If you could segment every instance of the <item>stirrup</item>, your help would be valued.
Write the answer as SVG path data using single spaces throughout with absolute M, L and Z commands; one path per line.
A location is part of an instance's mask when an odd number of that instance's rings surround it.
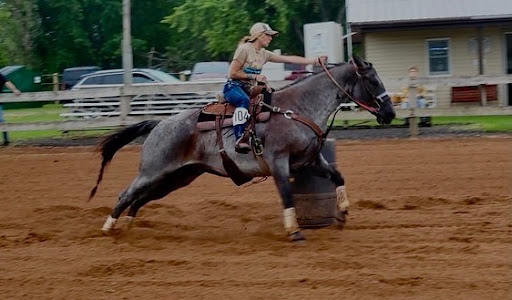
M 252 145 L 254 153 L 256 156 L 260 156 L 263 154 L 264 150 L 264 148 L 260 138 L 259 138 L 253 130 L 249 130 L 250 138 L 249 140 L 251 145 Z
M 251 151 L 251 147 L 250 146 L 247 142 L 243 141 L 244 136 L 242 136 L 236 141 L 235 146 L 235 150 L 237 153 L 246 154 L 250 152 Z

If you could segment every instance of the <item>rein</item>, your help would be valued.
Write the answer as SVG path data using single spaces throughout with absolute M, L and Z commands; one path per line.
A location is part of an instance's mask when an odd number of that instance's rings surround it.
M 342 87 L 338 83 L 333 76 L 329 71 L 324 62 L 319 58 L 318 60 L 320 65 L 321 65 L 324 70 L 331 81 L 335 84 L 337 88 L 343 92 L 348 98 L 359 106 L 373 114 L 373 113 L 377 113 L 378 110 L 376 108 L 368 106 L 357 100 L 351 95 Z M 358 77 L 362 77 L 363 76 L 356 71 L 356 73 Z

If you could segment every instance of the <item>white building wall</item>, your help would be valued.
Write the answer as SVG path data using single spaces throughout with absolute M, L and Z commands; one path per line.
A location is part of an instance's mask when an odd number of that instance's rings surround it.
M 364 52 L 365 59 L 373 63 L 389 92 L 399 91 L 402 87 L 386 84 L 386 79 L 401 78 L 406 78 L 409 67 L 414 66 L 419 67 L 419 77 L 429 77 L 426 39 L 445 38 L 450 38 L 451 76 L 474 76 L 479 74 L 478 53 L 470 51 L 470 39 L 476 37 L 476 28 L 464 28 L 462 29 L 427 30 L 383 32 L 364 33 Z M 503 50 L 504 32 L 499 28 L 490 27 L 483 30 L 483 37 L 488 38 L 490 47 L 484 55 L 484 74 L 489 75 L 504 74 L 503 61 L 504 54 Z M 437 107 L 445 107 L 450 106 L 451 98 L 451 87 L 435 87 L 437 91 Z M 505 93 L 500 88 L 498 97 L 503 98 Z M 491 105 L 498 102 L 503 103 L 499 101 L 490 102 Z

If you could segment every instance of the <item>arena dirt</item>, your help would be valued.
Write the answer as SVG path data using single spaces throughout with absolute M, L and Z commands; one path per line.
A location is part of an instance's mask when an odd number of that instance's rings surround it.
M 227 179 L 204 175 L 189 186 L 142 208 L 131 232 L 123 230 L 123 219 L 119 223 L 121 230 L 111 236 L 104 236 L 100 229 L 121 191 L 137 172 L 140 146 L 131 146 L 120 151 L 108 168 L 95 200 L 85 203 L 90 188 L 94 185 L 100 161 L 91 147 L 9 147 L 0 149 L 0 293 L 2 299 L 424 299 L 510 299 L 512 291 L 512 224 L 511 219 L 512 137 L 469 137 L 469 138 L 354 140 L 337 142 L 337 164 L 344 175 L 352 204 L 348 224 L 342 232 L 332 228 L 303 231 L 308 239 L 305 244 L 289 244 L 283 233 L 279 200 L 272 180 L 244 188 L 236 187 Z

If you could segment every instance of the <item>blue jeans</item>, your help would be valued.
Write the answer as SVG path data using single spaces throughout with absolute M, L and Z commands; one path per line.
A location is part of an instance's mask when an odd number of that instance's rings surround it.
M 250 101 L 248 94 L 245 91 L 244 86 L 242 83 L 235 81 L 229 80 L 225 85 L 223 89 L 224 96 L 227 101 L 237 107 L 242 107 L 248 110 Z M 246 123 L 233 126 L 235 137 L 238 140 L 243 134 L 245 129 Z

